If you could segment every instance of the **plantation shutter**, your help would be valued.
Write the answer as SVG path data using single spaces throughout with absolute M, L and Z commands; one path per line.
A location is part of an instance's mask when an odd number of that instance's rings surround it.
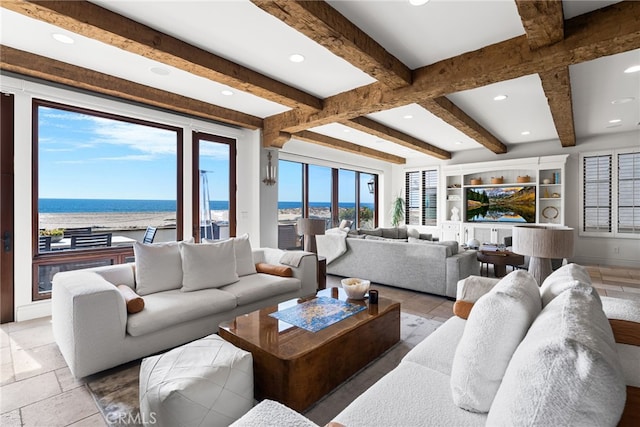
M 583 158 L 583 198 L 584 202 L 583 211 L 583 230 L 593 232 L 611 232 L 612 207 L 611 203 L 612 173 L 612 155 L 602 155 L 600 156 L 591 156 Z
M 619 233 L 640 234 L 640 153 L 627 153 L 618 155 L 618 221 L 617 225 Z
M 420 209 L 421 211 L 420 202 L 420 171 L 414 172 L 406 172 L 406 181 L 405 185 L 406 191 L 406 196 L 405 200 L 406 204 L 406 208 L 405 223 L 411 225 L 420 225 Z
M 436 170 L 429 170 L 427 171 L 423 171 L 422 182 L 424 193 L 424 199 L 422 217 L 422 225 L 437 225 L 437 197 L 438 175 Z

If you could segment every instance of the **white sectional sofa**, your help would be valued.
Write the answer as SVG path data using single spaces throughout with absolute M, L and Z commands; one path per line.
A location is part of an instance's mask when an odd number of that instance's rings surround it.
M 73 375 L 82 377 L 192 341 L 217 332 L 219 323 L 245 313 L 294 298 L 314 295 L 317 289 L 317 259 L 314 253 L 300 253 L 299 266 L 291 266 L 293 277 L 283 277 L 255 272 L 254 262 L 279 265 L 284 252 L 278 249 L 262 248 L 251 251 L 250 247 L 244 262 L 247 271 L 241 271 L 241 262 L 227 262 L 204 277 L 204 280 L 215 280 L 238 270 L 238 280 L 231 284 L 209 288 L 194 288 L 186 292 L 179 284 L 160 291 L 143 287 L 134 263 L 124 264 L 58 273 L 53 279 L 52 302 L 52 320 L 55 339 Z M 145 309 L 135 314 L 128 314 L 124 297 L 115 285 L 123 284 L 142 295 Z M 178 257 L 177 264 L 160 266 L 158 282 L 169 276 L 175 276 L 175 280 L 181 280 L 183 275 Z M 213 260 L 204 263 L 212 264 Z
M 408 353 L 397 367 L 349 404 L 328 426 L 368 427 L 383 426 L 499 425 L 614 426 L 622 419 L 621 425 L 636 425 L 640 416 L 640 302 L 600 298 L 590 285 L 589 276 L 584 268 L 571 264 L 553 273 L 542 286 L 506 287 L 532 278 L 522 269 L 509 274 L 501 281 L 473 276 L 460 282 L 454 311 L 462 317 L 454 316 Z M 276 402 L 263 401 L 234 423 L 233 427 L 268 426 L 275 420 L 286 420 L 292 425 L 315 425 L 303 416 Z M 613 322 L 604 313 L 624 323 L 625 331 L 612 330 Z

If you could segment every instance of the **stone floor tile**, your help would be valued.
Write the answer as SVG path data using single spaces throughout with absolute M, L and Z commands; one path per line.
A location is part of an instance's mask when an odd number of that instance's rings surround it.
M 54 396 L 29 405 L 21 409 L 23 423 L 25 427 L 30 426 L 66 426 L 98 413 L 98 409 L 92 397 L 86 388 L 80 387 Z
M 35 328 L 33 327 L 44 325 L 51 325 L 51 316 L 45 316 L 47 317 L 38 318 L 19 322 L 15 322 L 7 323 L 0 325 L 0 329 L 10 334 L 21 330 Z
M 9 347 L 10 343 L 10 339 L 9 335 L 4 329 L 0 329 L 0 348 L 2 348 Z
M 0 387 L 0 395 L 3 397 L 0 400 L 0 413 L 5 413 L 42 400 L 60 393 L 61 389 L 54 373 L 50 372 L 44 374 L 8 384 Z
M 0 416 L 0 425 L 4 427 L 21 427 L 22 425 L 20 414 L 20 410 L 17 409 L 12 411 L 4 413 Z
M 623 286 L 623 291 L 626 292 L 636 293 L 640 293 L 640 287 L 627 286 Z
M 11 383 L 15 381 L 15 377 L 13 367 L 13 363 L 10 362 L 5 364 L 0 365 L 0 386 L 5 385 Z
M 9 364 L 7 363 L 12 363 L 11 348 L 9 347 L 2 347 L 4 348 L 0 348 L 0 365 Z
M 618 285 L 606 284 L 592 284 L 596 289 L 601 288 L 599 289 L 612 290 L 619 291 L 623 291 L 622 286 Z
M 19 380 L 55 370 L 66 366 L 66 363 L 56 343 L 45 345 L 28 349 L 19 349 L 13 350 L 14 370 L 16 379 Z
M 87 383 L 84 378 L 79 379 L 75 378 L 68 367 L 65 364 L 65 367 L 55 370 L 55 373 L 62 391 L 68 391 L 75 388 L 83 386 Z
M 640 301 L 640 293 L 628 292 L 623 292 L 607 290 L 607 296 L 616 298 L 629 299 Z
M 28 349 L 54 343 L 55 341 L 52 328 L 50 323 L 46 323 L 44 324 L 40 324 L 31 328 L 12 332 L 10 332 L 11 346 L 12 350 L 21 349 Z
M 100 413 L 98 413 L 78 421 L 74 423 L 69 425 L 68 427 L 105 427 L 108 425 L 105 421 L 103 417 Z

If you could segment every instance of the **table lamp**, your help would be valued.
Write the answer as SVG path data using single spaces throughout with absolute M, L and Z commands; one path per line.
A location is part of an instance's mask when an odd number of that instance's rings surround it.
M 530 259 L 528 271 L 535 279 L 540 286 L 545 279 L 552 271 L 551 259 L 572 257 L 574 248 L 574 229 L 565 227 L 553 227 L 529 225 L 524 226 L 514 226 L 512 230 L 512 251 L 517 254 L 530 256 Z
M 299 218 L 297 223 L 298 233 L 299 234 L 304 236 L 304 250 L 310 252 L 317 253 L 316 241 L 315 236 L 325 234 L 325 220 L 323 219 Z

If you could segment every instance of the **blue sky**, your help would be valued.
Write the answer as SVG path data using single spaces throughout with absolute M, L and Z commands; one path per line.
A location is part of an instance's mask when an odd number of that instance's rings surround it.
M 176 135 L 173 131 L 39 106 L 39 198 L 145 199 L 176 200 Z M 227 195 L 215 190 L 221 188 L 228 189 L 228 147 L 224 144 L 202 141 L 200 148 L 200 168 L 207 171 L 211 200 L 228 200 Z M 278 165 L 278 181 L 279 201 L 301 201 L 301 167 L 299 163 L 281 161 Z M 328 202 L 331 198 L 331 168 L 311 165 L 310 170 L 310 202 Z M 339 202 L 353 202 L 355 195 L 355 172 L 340 169 L 339 184 Z M 373 203 L 373 196 L 369 194 L 366 183 L 372 176 L 362 173 L 360 190 L 362 203 Z

